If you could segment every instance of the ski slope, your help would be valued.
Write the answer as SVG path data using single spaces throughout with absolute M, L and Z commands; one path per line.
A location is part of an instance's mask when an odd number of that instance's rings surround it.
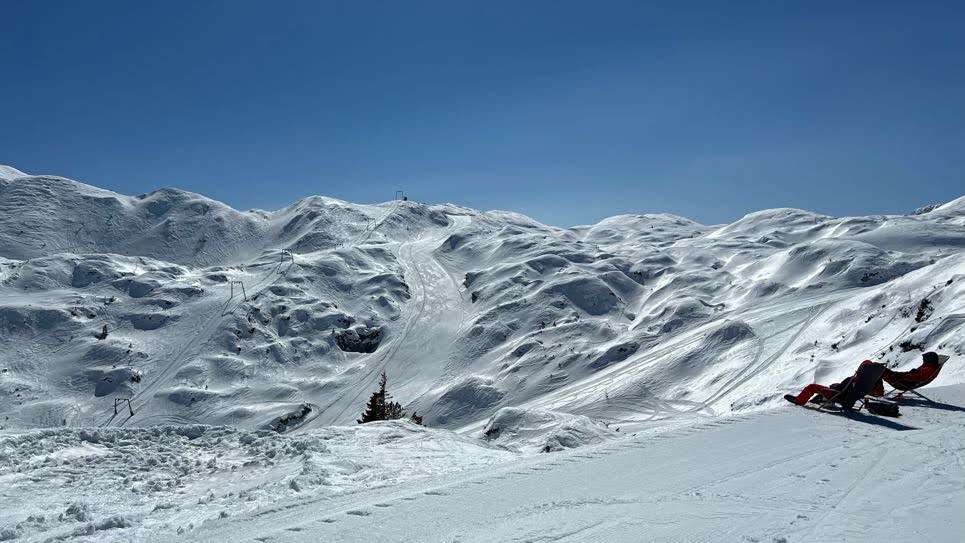
M 101 541 L 364 541 L 875 541 L 906 537 L 937 542 L 957 542 L 965 529 L 965 453 L 961 438 L 965 425 L 965 386 L 932 389 L 936 405 L 908 401 L 899 420 L 858 414 L 849 416 L 794 407 L 710 419 L 698 418 L 649 425 L 582 448 L 549 454 L 519 454 L 444 430 L 425 429 L 403 421 L 311 430 L 294 435 L 205 427 L 157 427 L 153 429 L 43 430 L 0 436 L 0 453 L 10 468 L 0 478 L 3 486 L 0 536 L 27 541 L 80 538 Z
M 338 397 L 332 402 L 322 407 L 320 416 L 313 421 L 311 426 L 351 423 L 361 414 L 358 407 L 366 402 L 370 393 L 378 387 L 379 376 L 384 371 L 393 377 L 393 390 L 401 390 L 404 394 L 396 394 L 414 403 L 426 392 L 446 382 L 445 363 L 451 355 L 452 344 L 466 323 L 469 313 L 466 302 L 456 282 L 442 266 L 432 258 L 432 250 L 444 240 L 447 230 L 440 234 L 428 235 L 400 244 L 394 249 L 403 267 L 404 276 L 409 280 L 411 298 L 403 310 L 401 331 L 373 356 L 351 387 L 356 393 Z M 469 223 L 466 216 L 453 216 L 453 228 Z
M 623 439 L 570 452 L 524 459 L 468 476 L 463 474 L 315 503 L 278 504 L 243 518 L 211 521 L 196 533 L 199 539 L 227 540 L 242 536 L 269 541 L 351 540 L 360 537 L 392 541 L 877 541 L 908 537 L 929 541 L 959 541 L 965 530 L 965 450 L 960 439 L 965 425 L 965 388 L 936 390 L 940 406 L 913 405 L 898 422 L 859 414 L 849 417 L 798 409 L 722 418 L 667 430 L 644 431 Z
M 935 385 L 948 395 L 946 410 L 913 406 L 900 424 L 916 427 L 912 432 L 861 420 L 867 439 L 849 446 L 874 457 L 887 440 L 903 440 L 910 451 L 945 450 L 945 460 L 957 458 L 959 386 L 965 384 L 965 197 L 903 215 L 839 218 L 793 209 L 760 210 L 728 225 L 705 225 L 669 214 L 625 215 L 563 230 L 515 213 L 398 201 L 366 206 L 314 195 L 278 211 L 242 210 L 175 188 L 129 197 L 57 176 L 33 176 L 0 166 L 0 456 L 8 462 L 0 467 L 0 534 L 35 540 L 79 536 L 122 540 L 182 537 L 221 540 L 247 536 L 244 519 L 272 539 L 359 539 L 359 523 L 378 513 L 390 540 L 413 531 L 400 525 L 411 517 L 435 540 L 485 540 L 485 518 L 500 540 L 580 539 L 631 540 L 635 525 L 657 540 L 826 540 L 823 498 L 764 481 L 751 463 L 770 465 L 778 478 L 799 467 L 808 482 L 833 462 L 853 475 L 861 463 L 834 446 L 817 453 L 821 429 L 850 440 L 855 421 L 788 410 L 782 396 L 812 382 L 837 382 L 868 357 L 901 369 L 913 368 L 928 349 L 952 356 Z M 393 398 L 424 418 L 428 430 L 405 423 L 353 427 L 384 370 Z M 445 486 L 443 505 L 485 504 L 449 532 L 424 491 Z M 835 511 L 884 487 L 863 477 L 828 491 L 827 500 L 856 485 Z M 939 505 L 924 528 L 895 520 L 942 541 L 949 519 Z M 722 531 L 721 518 L 754 514 L 764 519 L 750 531 Z M 777 495 L 806 510 L 793 526 L 781 524 L 789 507 L 764 508 Z M 939 467 L 925 463 L 896 483 L 906 492 Z M 297 504 L 360 512 L 330 523 Z M 728 480 L 742 485 L 746 508 L 730 509 Z M 517 501 L 496 499 L 500 488 L 544 488 L 546 493 L 519 493 Z M 646 523 L 624 523 L 641 504 L 655 513 Z M 868 509 L 912 515 L 896 502 L 874 502 Z M 602 485 L 598 496 L 575 484 L 579 472 Z M 668 520 L 705 507 L 713 513 L 682 523 Z M 905 454 L 888 452 L 875 466 L 899 465 Z M 634 476 L 603 473 L 609 461 Z M 590 449 L 610 460 L 579 458 Z M 651 500 L 693 491 L 698 497 Z M 606 491 L 628 501 L 603 502 Z M 506 478 L 488 481 L 497 465 Z M 48 485 L 28 495 L 28 482 Z M 291 500 L 283 512 L 268 504 Z M 961 461 L 946 470 L 959 477 Z

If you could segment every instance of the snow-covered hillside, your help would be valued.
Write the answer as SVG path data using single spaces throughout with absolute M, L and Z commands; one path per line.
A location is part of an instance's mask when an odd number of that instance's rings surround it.
M 42 538 L 87 530 L 165 537 L 173 529 L 193 530 L 215 514 L 237 514 L 242 491 L 254 511 L 283 491 L 330 494 L 344 475 L 353 491 L 375 479 L 395 482 L 425 476 L 415 453 L 395 463 L 380 457 L 346 467 L 355 452 L 332 456 L 335 442 L 353 451 L 402 440 L 429 453 L 458 450 L 475 460 L 455 460 L 447 473 L 518 459 L 518 455 L 615 442 L 628 432 L 663 430 L 721 415 L 741 417 L 787 405 L 781 397 L 807 383 L 840 380 L 866 357 L 904 368 L 917 365 L 924 349 L 952 355 L 935 386 L 965 384 L 965 197 L 907 215 L 835 218 L 789 208 L 756 212 L 728 225 L 707 226 L 667 214 L 620 216 L 570 229 L 550 227 L 515 213 L 401 201 L 362 205 L 314 196 L 277 211 L 240 211 L 193 193 L 167 189 L 131 198 L 59 177 L 29 175 L 2 165 L 0 177 L 0 454 L 0 483 L 80 477 L 82 473 L 57 467 L 80 462 L 93 466 L 123 450 L 133 453 L 158 440 L 165 446 L 139 455 L 154 475 L 107 480 L 80 493 L 123 487 L 162 512 L 126 508 L 115 520 L 85 497 L 70 511 L 51 485 L 40 521 L 22 514 L 31 501 L 19 491 L 0 495 L 0 530 Z M 423 416 L 431 431 L 396 422 L 367 430 L 331 427 L 354 424 L 384 370 L 394 399 Z M 157 489 L 178 489 L 193 496 L 204 484 L 230 490 L 231 501 L 216 492 L 187 520 L 166 514 Z
M 912 366 L 923 348 L 959 355 L 965 350 L 965 197 L 919 215 L 834 218 L 787 208 L 755 213 L 727 226 L 704 226 L 673 215 L 618 216 L 592 226 L 563 229 L 546 226 L 518 214 L 398 201 L 368 207 L 316 196 L 275 212 L 240 212 L 196 194 L 169 189 L 131 198 L 58 177 L 30 176 L 5 166 L 0 172 L 0 410 L 5 428 L 179 424 L 225 424 L 248 429 L 309 427 L 353 423 L 382 370 L 387 371 L 394 396 L 436 428 L 479 427 L 502 406 L 550 409 L 617 423 L 692 413 L 729 413 L 773 405 L 787 389 L 840 376 L 866 357 Z M 965 366 L 951 363 L 941 383 L 965 382 Z M 132 398 L 135 416 L 114 415 L 114 398 Z

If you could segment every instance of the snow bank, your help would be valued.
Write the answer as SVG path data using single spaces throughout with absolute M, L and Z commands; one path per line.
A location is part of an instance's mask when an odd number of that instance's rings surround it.
M 482 433 L 483 438 L 492 443 L 525 453 L 543 453 L 560 451 L 620 438 L 621 434 L 612 430 L 600 423 L 595 422 L 584 416 L 545 410 L 505 407 L 496 412 L 486 425 Z
M 199 425 L 154 427 L 141 429 L 51 429 L 12 434 L 0 432 L 0 482 L 5 490 L 0 499 L 0 537 L 42 540 L 94 535 L 108 530 L 110 540 L 166 540 L 210 522 L 247 513 L 280 500 L 306 495 L 316 499 L 383 487 L 505 462 L 514 457 L 508 451 L 446 431 L 429 429 L 399 420 L 345 428 L 334 427 L 292 435 L 267 431 L 248 431 Z

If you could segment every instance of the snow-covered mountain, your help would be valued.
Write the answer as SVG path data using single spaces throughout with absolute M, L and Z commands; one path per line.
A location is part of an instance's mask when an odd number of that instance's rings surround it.
M 965 197 L 916 215 L 835 218 L 793 209 L 762 210 L 729 225 L 705 226 L 671 214 L 619 216 L 569 230 L 544 225 L 518 214 L 403 201 L 364 206 L 313 196 L 276 212 L 240 211 L 199 195 L 170 188 L 131 198 L 59 177 L 29 176 L 5 166 L 0 171 L 0 410 L 5 428 L 202 423 L 285 430 L 355 422 L 381 371 L 387 371 L 393 396 L 436 428 L 479 428 L 502 406 L 561 411 L 607 422 L 628 422 L 692 413 L 717 414 L 773 406 L 787 389 L 839 377 L 866 357 L 904 366 L 916 364 L 922 348 L 960 355 L 965 347 Z M 131 398 L 136 415 L 114 417 L 114 398 Z M 965 382 L 965 366 L 951 363 L 941 383 Z
M 387 540 L 638 539 L 640 525 L 656 540 L 835 540 L 825 520 L 844 513 L 863 540 L 909 529 L 908 517 L 929 540 L 953 540 L 962 526 L 951 519 L 965 502 L 962 481 L 960 406 L 911 404 L 903 424 L 792 411 L 780 396 L 807 383 L 839 380 L 867 357 L 903 368 L 916 365 L 925 349 L 953 356 L 937 381 L 941 401 L 962 400 L 965 380 L 965 197 L 906 215 L 836 218 L 788 208 L 757 212 L 729 225 L 705 226 L 674 215 L 625 215 L 569 230 L 547 226 L 515 213 L 400 201 L 368 206 L 315 196 L 274 212 L 238 210 L 196 194 L 169 188 L 133 198 L 58 177 L 34 176 L 0 165 L 0 540 L 87 537 L 99 540 L 239 540 L 364 540 L 366 516 L 383 515 L 379 536 Z M 428 429 L 405 422 L 353 425 L 384 370 L 393 398 L 424 417 Z M 899 515 L 889 523 L 855 521 L 886 509 Z M 721 527 L 723 518 L 755 518 L 741 529 Z M 917 465 L 900 477 L 879 475 L 898 465 Z M 879 501 L 882 494 L 910 499 L 913 505 Z M 533 456 L 581 446 L 586 453 Z M 463 519 L 452 525 L 436 522 L 438 516 Z

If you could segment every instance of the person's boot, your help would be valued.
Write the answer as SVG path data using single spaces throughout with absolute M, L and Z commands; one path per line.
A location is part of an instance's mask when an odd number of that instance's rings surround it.
M 795 396 L 791 394 L 786 394 L 785 396 L 784 394 L 784 399 L 795 405 L 798 405 L 796 396 Z

